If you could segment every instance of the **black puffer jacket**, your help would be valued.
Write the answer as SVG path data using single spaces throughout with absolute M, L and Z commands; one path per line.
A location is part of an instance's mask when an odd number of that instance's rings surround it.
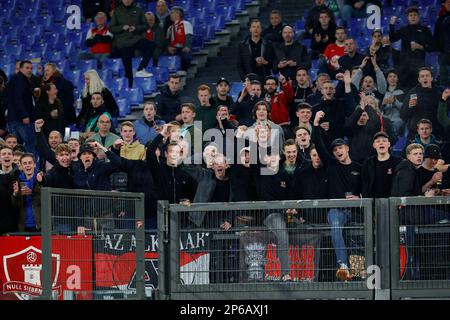
M 172 93 L 167 85 L 161 89 L 161 93 L 157 96 L 155 100 L 157 108 L 157 112 L 161 119 L 168 123 L 171 121 L 174 121 L 177 115 L 180 114 L 180 109 L 181 101 L 180 92 Z

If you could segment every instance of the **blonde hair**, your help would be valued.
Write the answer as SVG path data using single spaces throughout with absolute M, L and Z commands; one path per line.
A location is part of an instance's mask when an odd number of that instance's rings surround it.
M 102 92 L 105 87 L 106 87 L 104 82 L 103 81 L 99 76 L 96 70 L 92 69 L 89 70 L 84 73 L 85 78 L 87 75 L 89 78 L 89 88 L 85 82 L 82 93 L 82 97 L 84 98 L 88 96 L 88 94 L 91 95 L 96 92 Z

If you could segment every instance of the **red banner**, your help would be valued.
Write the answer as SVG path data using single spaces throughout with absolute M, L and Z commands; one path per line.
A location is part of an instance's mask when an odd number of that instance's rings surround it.
M 2 291 L 0 294 L 0 299 L 12 299 L 29 300 L 42 294 L 42 263 L 41 236 L 28 237 L 24 236 L 12 236 L 10 237 L 0 237 L 0 287 Z M 79 298 L 88 298 L 92 289 L 93 278 L 92 277 L 92 241 L 91 237 L 80 237 L 76 236 L 70 237 L 54 236 L 52 243 L 52 289 L 54 298 L 63 300 L 66 292 L 71 294 L 74 293 L 79 293 Z M 89 292 L 87 297 L 85 292 Z

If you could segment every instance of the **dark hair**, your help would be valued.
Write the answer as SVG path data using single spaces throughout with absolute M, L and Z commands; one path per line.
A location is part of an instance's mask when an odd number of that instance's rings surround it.
M 248 24 L 248 28 L 249 27 L 254 23 L 260 23 L 262 25 L 261 21 L 259 19 L 255 18 L 252 19 L 251 18 Z
M 271 11 L 270 14 L 277 14 L 281 16 L 282 15 L 280 10 L 275 9 Z
M 274 80 L 277 86 L 278 84 L 278 79 L 276 77 L 272 76 L 267 76 L 265 79 L 265 83 L 269 80 Z
M 5 141 L 10 138 L 15 138 L 17 141 L 18 139 L 17 135 L 11 133 L 7 135 L 6 136 L 4 139 Z
M 181 77 L 179 75 L 175 74 L 170 74 L 169 77 L 169 79 L 180 79 Z
M 431 75 L 433 75 L 432 70 L 428 67 L 421 67 L 420 69 L 419 67 L 418 74 L 419 75 L 421 71 L 429 71 Z
M 22 154 L 19 161 L 21 162 L 23 158 L 29 157 L 32 158 L 34 163 L 36 163 L 36 161 L 35 156 L 31 153 L 26 153 Z
M 407 15 L 412 12 L 414 12 L 420 15 L 419 10 L 417 6 L 410 6 L 410 8 L 409 6 L 405 12 Z
M 186 107 L 190 110 L 195 113 L 196 108 L 195 108 L 194 104 L 187 102 L 186 103 L 182 103 L 180 109 L 181 110 L 185 107 Z
M 305 66 L 299 66 L 298 68 L 297 66 L 296 73 L 300 70 L 305 70 L 308 74 L 309 69 Z
M 345 33 L 347 33 L 346 29 L 342 26 L 337 26 L 335 30 L 337 31 L 338 30 L 344 30 Z
M 284 148 L 284 147 L 294 145 L 296 145 L 294 140 L 293 139 L 289 139 L 285 141 L 283 145 L 283 150 Z
M 22 68 L 24 68 L 22 67 L 26 64 L 32 64 L 32 62 L 28 60 L 22 60 L 21 62 L 20 60 L 20 64 L 19 67 Z
M 0 151 L 4 149 L 9 149 L 13 154 L 13 149 L 5 145 L 1 145 L 3 146 L 0 146 Z
M 392 73 L 398 76 L 398 71 L 396 69 L 392 68 L 393 69 L 388 69 L 386 72 L 386 77 L 390 74 Z
M 297 111 L 301 109 L 310 109 L 310 110 L 312 109 L 312 105 L 306 102 L 302 102 L 298 104 L 296 108 L 296 112 Z
M 418 128 L 420 124 L 426 124 L 430 125 L 431 129 L 432 127 L 432 122 L 428 119 L 423 118 L 421 119 L 417 122 L 416 128 Z
M 308 132 L 309 135 L 311 135 L 311 133 L 309 129 L 303 126 L 299 126 L 295 127 L 293 132 L 294 132 L 295 135 L 297 131 L 301 129 L 306 130 L 304 131 Z
M 271 107 L 270 103 L 264 100 L 259 100 L 261 101 L 256 102 L 253 108 L 253 115 L 256 119 L 256 112 L 258 108 L 258 106 L 262 105 L 265 106 L 267 113 L 270 113 L 271 109 Z

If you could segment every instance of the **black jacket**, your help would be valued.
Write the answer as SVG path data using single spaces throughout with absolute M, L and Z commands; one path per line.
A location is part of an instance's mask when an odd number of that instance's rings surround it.
M 320 133 L 321 129 L 318 127 L 313 126 L 313 133 L 312 138 L 319 156 L 327 171 L 328 183 L 328 199 L 341 199 L 346 198 L 346 192 L 350 192 L 357 197 L 361 194 L 361 165 L 353 160 L 349 165 L 342 164 L 332 155 L 328 151 L 324 143 Z
M 307 48 L 303 45 L 295 42 L 287 47 L 284 43 L 274 45 L 275 55 L 273 69 L 274 72 L 280 72 L 288 79 L 292 79 L 295 83 L 296 72 L 297 68 L 301 66 L 309 69 L 311 66 L 311 57 L 309 56 Z M 298 64 L 294 67 L 286 67 L 282 69 L 278 69 L 278 63 L 283 60 L 293 60 Z
M 328 199 L 328 182 L 327 171 L 325 167 L 315 168 L 310 164 L 301 170 L 295 173 L 292 185 L 290 192 L 290 199 L 299 200 L 322 199 Z
M 66 79 L 64 79 L 62 75 L 56 75 L 51 77 L 46 83 L 53 83 L 58 90 L 58 96 L 63 106 L 65 117 L 67 124 L 74 124 L 76 121 L 76 115 L 74 103 L 75 102 L 74 93 L 74 86 L 72 82 Z
M 64 112 L 61 102 L 57 99 L 52 105 L 47 99 L 40 99 L 37 104 L 36 109 L 36 118 L 38 119 L 42 118 L 45 122 L 43 128 L 42 128 L 47 138 L 51 131 L 55 130 L 59 132 L 64 136 L 65 131 L 66 123 Z M 55 119 L 51 117 L 51 111 L 57 110 L 59 116 Z
M 339 72 L 344 72 L 347 70 L 351 71 L 352 67 L 361 65 L 362 62 L 365 56 L 359 52 L 355 52 L 357 53 L 352 57 L 348 56 L 347 54 L 339 58 L 338 61 L 340 68 L 336 71 Z
M 420 173 L 410 161 L 405 159 L 406 160 L 401 161 L 395 169 L 393 181 L 392 186 L 391 197 L 401 197 L 420 196 L 422 193 L 420 182 Z
M 364 198 L 374 198 L 374 188 L 375 180 L 381 178 L 376 176 L 376 165 L 377 157 L 376 155 L 369 158 L 363 163 L 362 168 L 362 194 Z M 385 174 L 389 174 L 390 171 L 393 177 L 395 169 L 402 160 L 402 158 L 395 156 L 391 155 L 390 158 L 392 165 L 393 166 L 387 170 L 389 171 Z M 393 185 L 386 185 L 386 191 L 387 189 L 389 194 Z
M 250 42 L 250 36 L 240 43 L 238 50 L 237 68 L 238 68 L 239 75 L 242 81 L 246 80 L 245 79 L 245 75 L 249 73 L 254 73 L 260 76 L 262 82 L 265 77 L 271 74 L 271 70 L 273 65 L 274 55 L 274 51 L 273 46 L 271 42 L 261 38 L 262 43 L 261 46 L 261 56 L 265 58 L 268 62 L 268 64 L 264 66 L 260 67 L 256 67 L 256 62 L 253 57 Z
M 59 188 L 72 189 L 74 188 L 73 171 L 71 165 L 67 168 L 62 167 L 59 163 L 55 163 L 52 169 L 48 171 L 48 173 L 44 175 L 43 185 L 46 187 Z
M 152 174 L 157 190 L 157 195 L 159 200 L 167 200 L 172 204 L 180 202 L 180 199 L 188 199 L 193 202 L 196 192 L 197 184 L 188 174 L 184 172 L 178 167 L 170 167 L 164 162 L 158 162 L 155 152 L 163 139 L 162 135 L 159 134 L 151 143 L 146 144 L 147 149 L 146 156 L 148 166 Z
M 317 22 L 313 29 L 313 32 L 311 36 L 312 39 L 311 44 L 311 50 L 315 51 L 317 53 L 323 53 L 328 45 L 334 43 L 335 43 L 336 39 L 335 37 L 336 25 L 335 23 L 330 21 L 329 26 L 326 30 L 322 28 L 321 24 Z M 316 42 L 315 37 L 316 33 L 321 35 L 321 40 L 318 42 Z M 328 39 L 326 42 L 323 41 L 327 35 Z
M 156 97 L 155 101 L 157 108 L 157 112 L 161 119 L 168 123 L 175 120 L 176 116 L 181 113 L 180 112 L 181 101 L 180 92 L 172 93 L 167 85 L 161 89 L 161 93 Z
M 119 108 L 114 97 L 110 91 L 106 87 L 101 91 L 104 102 L 104 104 L 108 113 L 114 118 L 119 117 Z M 86 117 L 91 106 L 91 100 L 92 96 L 88 93 L 86 97 L 82 97 L 82 108 L 77 118 L 76 123 L 78 127 L 83 123 L 85 123 Z
M 334 139 L 338 138 L 342 138 L 344 135 L 344 127 L 345 119 L 355 110 L 356 104 L 353 98 L 352 93 L 346 93 L 343 100 L 341 99 L 325 100 L 321 100 L 319 104 L 312 108 L 312 115 L 311 119 L 314 119 L 315 115 L 319 110 L 325 112 L 325 116 L 321 120 L 320 122 L 329 122 L 329 130 L 325 134 L 325 142 L 328 146 Z
M 424 88 L 419 84 L 410 90 L 405 96 L 402 107 L 400 111 L 400 117 L 404 120 L 409 131 L 409 138 L 413 137 L 416 133 L 416 126 L 418 121 L 423 118 L 428 119 L 432 122 L 433 128 L 433 134 L 440 138 L 443 133 L 443 129 L 437 118 L 437 112 L 440 99 L 442 95 L 439 89 L 435 87 L 429 88 Z M 409 101 L 412 94 L 417 94 L 417 106 L 409 108 Z
M 351 159 L 361 163 L 370 156 L 374 154 L 375 152 L 372 146 L 373 138 L 374 134 L 380 131 L 381 125 L 380 118 L 373 108 L 367 107 L 364 109 L 358 108 L 349 116 L 345 122 L 345 135 L 350 139 L 350 155 Z M 368 123 L 364 126 L 359 126 L 357 123 L 360 117 L 365 110 L 369 117 Z
M 389 27 L 389 33 L 390 41 L 393 43 L 401 39 L 401 47 L 402 63 L 406 64 L 416 62 L 425 63 L 425 53 L 430 52 L 434 50 L 433 39 L 431 31 L 427 27 L 420 24 L 416 25 L 408 25 L 403 27 L 396 31 L 395 26 L 390 24 Z M 424 50 L 412 50 L 410 43 L 413 41 L 423 46 L 424 46 Z
M 255 96 L 250 96 L 248 93 L 240 103 L 238 98 L 234 104 L 232 105 L 230 113 L 235 116 L 240 125 L 244 125 L 249 127 L 256 121 L 253 117 L 253 106 L 259 101 L 265 100 L 263 94 L 259 97 Z
M 0 183 L 0 202 L 2 205 L 2 209 L 0 212 L 0 235 L 2 235 L 9 232 L 13 232 L 17 231 L 17 216 L 15 217 L 17 214 L 17 210 L 14 209 L 11 197 L 11 191 Z
M 7 105 L 8 111 L 7 118 L 7 122 L 21 122 L 25 118 L 29 118 L 32 123 L 35 119 L 35 115 L 32 92 L 34 88 L 30 81 L 23 73 L 19 71 L 18 73 L 12 76 L 8 84 L 7 99 Z
M 309 11 L 306 19 L 305 28 L 306 33 L 308 37 L 308 38 L 312 35 L 309 33 L 309 29 L 313 29 L 316 23 L 318 23 L 319 19 L 320 13 L 323 9 L 327 11 L 329 16 L 331 17 L 330 22 L 334 22 L 334 15 L 327 5 L 323 4 L 325 5 L 318 6 L 316 5 L 312 7 Z
M 450 54 L 450 11 L 447 11 L 446 14 L 439 17 L 436 22 L 433 37 L 434 35 L 434 44 L 436 50 L 442 53 Z
M 282 30 L 285 25 L 286 24 L 281 23 L 274 27 L 270 24 L 267 28 L 263 30 L 262 35 L 263 38 L 267 40 L 272 42 L 274 44 L 278 43 L 282 43 L 284 41 L 282 35 Z
M 75 172 L 74 175 L 74 184 L 75 188 L 80 189 L 98 190 L 111 191 L 110 175 L 118 169 L 121 163 L 120 157 L 110 151 L 107 151 L 106 154 L 110 162 L 107 162 L 103 160 L 99 160 L 95 158 L 93 164 L 87 169 L 81 164 Z

